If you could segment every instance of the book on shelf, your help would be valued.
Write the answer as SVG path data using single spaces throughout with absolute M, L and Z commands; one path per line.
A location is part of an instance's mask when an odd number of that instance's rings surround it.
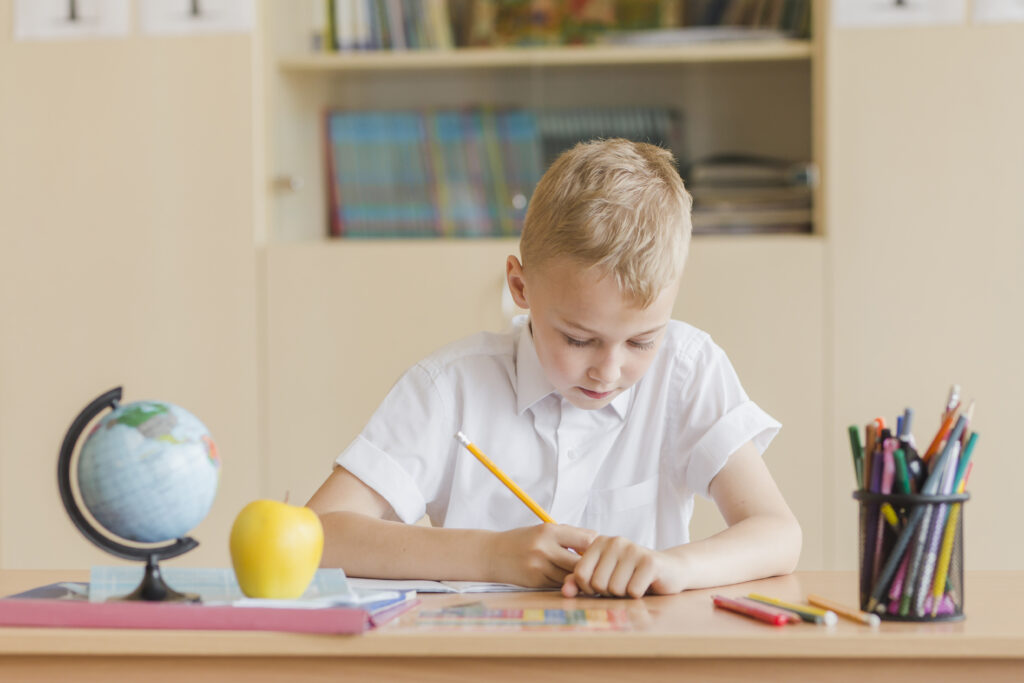
M 563 151 L 570 148 L 580 141 L 602 138 L 620 137 L 654 144 L 678 151 L 681 146 L 682 132 L 681 113 L 675 109 L 656 107 L 630 107 L 608 108 L 578 107 L 576 108 L 540 110 L 537 115 L 545 166 L 549 165 Z
M 814 165 L 809 162 L 798 162 L 771 157 L 746 154 L 723 153 L 702 158 L 690 163 L 683 172 L 684 180 L 694 185 L 729 186 L 813 186 L 816 182 Z
M 519 108 L 471 108 L 416 111 L 328 111 L 325 143 L 331 236 L 356 237 L 477 237 L 512 236 L 520 234 L 530 195 L 547 165 L 560 153 L 580 141 L 600 137 L 625 137 L 671 147 L 677 145 L 679 115 L 669 110 L 637 107 L 537 111 Z
M 693 200 L 692 220 L 695 234 L 722 233 L 813 232 L 812 201 L 816 176 L 813 164 L 760 156 L 737 154 L 718 154 L 696 161 L 683 170 L 683 176 Z
M 334 51 L 428 49 L 449 49 L 455 47 L 551 46 L 610 42 L 638 45 L 720 40 L 808 37 L 810 33 L 812 0 L 317 0 L 313 20 L 314 50 Z
M 800 209 L 767 209 L 744 208 L 724 210 L 704 210 L 695 208 L 692 214 L 693 234 L 782 233 L 811 233 L 813 228 L 812 210 L 808 207 Z

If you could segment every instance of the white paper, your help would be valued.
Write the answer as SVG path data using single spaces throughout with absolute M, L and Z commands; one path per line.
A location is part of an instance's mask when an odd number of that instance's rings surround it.
M 14 40 L 63 40 L 127 36 L 130 30 L 131 18 L 131 8 L 129 0 L 16 0 L 14 7 Z
M 1024 0 L 974 0 L 972 18 L 975 23 L 990 23 L 1019 22 L 1024 21 Z
M 832 21 L 835 26 L 844 28 L 861 27 L 910 26 L 933 25 L 948 25 L 962 23 L 966 15 L 966 0 L 877 0 L 834 0 L 832 6 Z
M 420 593 L 472 593 L 495 592 L 517 592 L 543 590 L 510 584 L 485 582 L 463 581 L 402 580 L 355 578 L 349 577 L 348 581 L 354 590 L 376 590 L 381 591 L 388 590 L 399 591 L 414 590 Z
M 341 595 L 326 595 L 313 598 L 303 598 L 291 600 L 285 599 L 244 598 L 226 603 L 238 607 L 260 607 L 302 609 L 318 609 L 343 606 L 352 607 L 380 602 L 395 602 L 412 599 L 415 595 L 415 591 L 379 590 L 366 591 L 355 589 L 349 593 Z M 203 604 L 213 604 L 205 600 Z
M 246 33 L 252 30 L 254 9 L 253 0 L 139 0 L 139 17 L 140 29 L 143 34 L 162 35 L 175 35 L 229 33 Z

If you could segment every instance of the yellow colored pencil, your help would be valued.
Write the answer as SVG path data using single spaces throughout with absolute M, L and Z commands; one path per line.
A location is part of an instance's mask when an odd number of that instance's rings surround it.
M 459 431 L 455 436 L 469 451 L 528 507 L 543 521 L 547 523 L 555 523 L 554 519 L 525 492 L 472 443 L 466 435 Z
M 747 597 L 758 602 L 778 607 L 785 610 L 795 613 L 803 620 L 809 622 L 823 624 L 830 626 L 835 624 L 838 620 L 837 616 L 834 612 L 810 606 L 791 603 L 774 598 L 754 593 L 750 593 Z
M 886 502 L 881 505 L 880 509 L 886 521 L 897 531 L 899 531 L 899 517 L 890 503 Z
M 881 621 L 880 617 L 876 614 L 865 612 L 858 609 L 847 607 L 817 595 L 812 594 L 807 596 L 807 601 L 811 604 L 821 608 L 830 610 L 838 615 L 848 619 L 862 623 L 873 627 L 877 627 Z
M 952 548 L 956 533 L 960 511 L 962 503 L 954 503 L 951 507 L 947 520 L 941 545 L 932 590 L 932 603 L 931 616 L 936 617 L 944 590 L 949 568 L 951 562 Z M 963 493 L 967 480 L 962 480 L 958 489 L 957 493 Z

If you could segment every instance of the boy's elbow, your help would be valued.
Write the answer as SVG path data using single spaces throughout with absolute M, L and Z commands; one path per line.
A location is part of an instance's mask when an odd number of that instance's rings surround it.
M 782 520 L 779 531 L 780 541 L 780 558 L 781 574 L 788 574 L 795 571 L 799 562 L 803 539 L 802 528 L 794 515 L 790 514 Z

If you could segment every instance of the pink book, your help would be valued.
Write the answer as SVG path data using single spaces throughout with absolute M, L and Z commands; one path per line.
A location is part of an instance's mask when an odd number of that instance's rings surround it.
M 304 633 L 345 634 L 361 633 L 380 625 L 418 604 L 418 599 L 404 599 L 377 606 L 357 607 L 294 608 L 284 607 L 249 607 L 153 602 L 112 602 L 92 603 L 85 600 L 59 599 L 7 598 L 0 600 L 0 626 L 25 626 L 75 628 L 101 628 L 282 631 Z

